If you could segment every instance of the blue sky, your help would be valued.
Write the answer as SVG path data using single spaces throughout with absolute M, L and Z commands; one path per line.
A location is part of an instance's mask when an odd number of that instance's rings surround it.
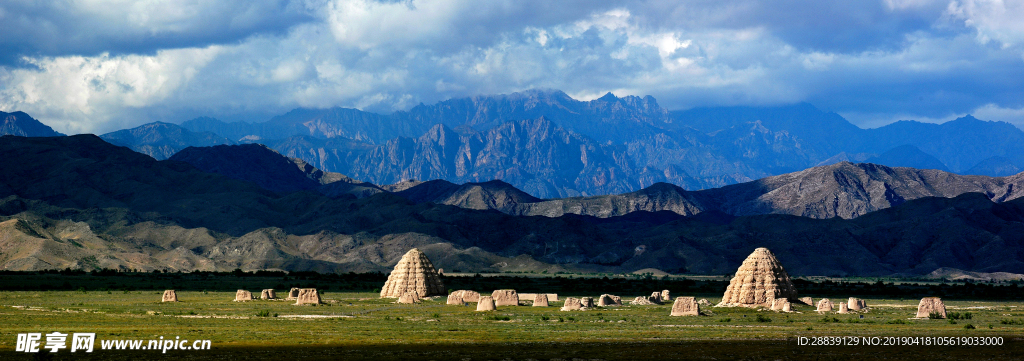
M 877 127 L 902 118 L 939 123 L 970 113 L 981 119 L 1007 121 L 1024 128 L 1024 20 L 1024 1 L 945 0 L 769 1 L 436 1 L 300 0 L 46 1 L 10 0 L 0 3 L 0 111 L 23 110 L 64 133 L 101 133 L 154 121 L 180 122 L 203 114 L 228 120 L 262 121 L 296 107 L 350 107 L 384 113 L 455 97 L 507 93 L 533 88 L 559 89 L 578 99 L 593 99 L 610 91 L 617 95 L 652 95 L 668 110 L 701 106 L 774 105 L 805 101 L 838 113 L 862 127 Z

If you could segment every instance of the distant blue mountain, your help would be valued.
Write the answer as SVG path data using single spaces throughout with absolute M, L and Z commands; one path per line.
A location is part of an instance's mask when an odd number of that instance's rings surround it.
M 920 169 L 933 169 L 945 171 L 949 171 L 947 167 L 940 161 L 936 158 L 924 152 L 912 145 L 902 145 L 887 151 L 877 156 L 866 159 L 864 162 L 871 163 L 893 167 L 906 167 Z
M 0 111 L 0 119 L 2 119 L 2 123 L 0 123 L 0 135 L 11 135 L 27 137 L 43 137 L 64 136 L 64 134 L 55 131 L 51 128 L 35 119 L 23 112 L 18 111 L 10 113 Z
M 875 129 L 860 129 L 835 113 L 823 111 L 807 103 L 769 107 L 709 107 L 670 112 L 662 108 L 653 97 L 617 97 L 610 93 L 591 101 L 578 101 L 558 90 L 530 90 L 512 94 L 452 99 L 386 115 L 342 108 L 293 110 L 262 123 L 228 123 L 210 118 L 198 118 L 183 122 L 179 129 L 164 123 L 103 135 L 104 139 L 164 159 L 183 147 L 241 143 L 262 143 L 286 156 L 299 158 L 327 172 L 336 172 L 379 185 L 411 179 L 443 179 L 453 183 L 484 182 L 497 178 L 541 198 L 597 195 L 635 191 L 662 181 L 691 190 L 719 187 L 844 161 L 866 162 L 999 176 L 1024 168 L 1024 131 L 1004 122 L 982 121 L 969 116 L 942 124 L 902 121 Z
M 149 155 L 158 160 L 165 160 L 181 150 L 191 146 L 211 146 L 229 144 L 234 144 L 232 140 L 210 132 L 194 132 L 174 124 L 159 122 L 154 122 L 134 128 L 112 132 L 99 136 L 104 140 L 112 144 L 129 147 L 137 152 Z

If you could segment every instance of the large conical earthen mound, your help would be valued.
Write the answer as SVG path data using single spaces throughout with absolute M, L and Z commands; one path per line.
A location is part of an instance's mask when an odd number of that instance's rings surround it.
M 381 291 L 380 297 L 396 298 L 407 292 L 412 292 L 421 297 L 442 296 L 447 294 L 437 272 L 425 254 L 414 248 L 406 253 L 394 268 Z
M 746 258 L 731 281 L 719 306 L 770 307 L 775 299 L 796 299 L 797 293 L 788 275 L 773 254 L 767 248 L 758 248 Z

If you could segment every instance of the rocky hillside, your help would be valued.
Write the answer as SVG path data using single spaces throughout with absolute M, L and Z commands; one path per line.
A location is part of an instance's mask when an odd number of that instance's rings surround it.
M 488 209 L 498 210 L 504 213 L 514 214 L 519 205 L 535 203 L 542 200 L 519 190 L 507 183 L 496 180 L 482 183 L 469 183 L 458 185 L 442 180 L 425 181 L 416 185 L 396 192 L 396 194 L 417 203 L 430 202 L 440 204 L 451 205 L 463 208 L 483 210 Z
M 803 171 L 761 179 L 756 181 L 696 192 L 704 204 L 713 204 L 715 208 L 731 215 L 778 214 L 788 214 L 823 219 L 835 217 L 854 218 L 878 210 L 889 208 L 913 199 L 928 197 L 944 197 L 949 198 L 972 192 L 985 194 L 991 201 L 1000 202 L 1020 198 L 1024 193 L 1024 174 L 1005 177 L 967 176 L 935 170 L 924 170 L 897 167 L 893 168 L 867 163 L 856 164 L 844 162 L 831 165 L 811 168 Z
M 645 170 L 637 168 L 628 158 L 621 147 L 609 147 L 559 127 L 553 122 L 541 118 L 506 123 L 486 131 L 463 135 L 443 125 L 438 125 L 418 138 L 400 138 L 391 140 L 357 157 L 339 172 L 377 184 L 388 184 L 410 179 L 442 179 L 457 183 L 490 181 L 496 179 L 512 184 L 526 192 L 541 197 L 560 197 L 581 195 L 580 189 L 588 189 L 599 194 L 621 193 L 638 188 Z

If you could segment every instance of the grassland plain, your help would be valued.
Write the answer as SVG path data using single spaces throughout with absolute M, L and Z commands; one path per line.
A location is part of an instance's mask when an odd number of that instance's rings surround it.
M 178 303 L 160 303 L 162 291 L 0 291 L 0 359 L 128 359 L 215 359 L 252 358 L 409 360 L 566 359 L 842 359 L 1019 359 L 1024 352 L 1024 303 L 1001 301 L 946 301 L 949 313 L 972 314 L 969 319 L 950 320 L 913 319 L 918 299 L 868 299 L 869 313 L 819 315 L 811 306 L 796 305 L 794 313 L 779 313 L 741 308 L 706 308 L 702 317 L 668 317 L 671 305 L 613 307 L 571 312 L 559 312 L 560 301 L 549 307 L 504 307 L 492 312 L 475 312 L 475 307 L 446 305 L 443 298 L 427 299 L 416 305 L 394 304 L 392 299 L 379 299 L 375 293 L 326 292 L 324 306 L 295 306 L 287 300 L 233 302 L 234 292 L 178 291 Z M 93 353 L 20 354 L 14 352 L 17 333 L 95 332 L 98 340 L 175 338 L 212 341 L 213 350 L 170 350 L 166 354 L 152 350 L 98 350 Z M 1004 346 L 798 346 L 798 338 L 823 336 L 885 337 L 890 336 L 1003 336 Z M 639 295 L 623 294 L 624 299 Z

